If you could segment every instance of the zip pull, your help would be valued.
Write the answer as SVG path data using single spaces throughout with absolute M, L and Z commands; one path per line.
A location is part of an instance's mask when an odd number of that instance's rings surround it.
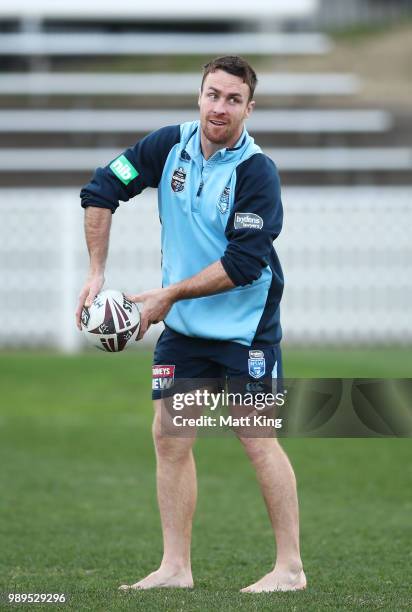
M 197 197 L 199 197 L 202 191 L 204 183 L 203 182 L 202 180 L 201 182 L 198 189 L 197 193 Z

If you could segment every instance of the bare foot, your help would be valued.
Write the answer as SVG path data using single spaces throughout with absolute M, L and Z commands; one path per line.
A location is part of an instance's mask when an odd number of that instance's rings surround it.
M 153 572 L 135 584 L 129 585 L 121 585 L 118 590 L 144 590 L 154 588 L 163 588 L 167 587 L 172 588 L 193 588 L 193 579 L 190 570 L 173 571 L 159 568 L 159 569 Z
M 241 590 L 241 592 L 250 593 L 281 591 L 283 592 L 290 591 L 302 590 L 306 588 L 306 577 L 303 570 L 296 571 L 284 570 L 275 567 L 275 569 L 270 572 L 258 581 Z

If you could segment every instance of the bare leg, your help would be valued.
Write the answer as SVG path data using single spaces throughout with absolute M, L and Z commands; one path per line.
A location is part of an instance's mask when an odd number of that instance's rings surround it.
M 155 445 L 157 462 L 157 489 L 163 536 L 164 552 L 160 568 L 131 586 L 121 585 L 120 589 L 147 589 L 159 587 L 193 587 L 190 556 L 192 521 L 196 505 L 197 491 L 196 473 L 192 448 L 195 437 L 171 437 L 163 436 L 161 432 L 161 420 L 160 416 L 161 400 L 156 400 L 155 405 L 155 414 L 153 426 L 153 436 Z
M 274 569 L 258 581 L 242 590 L 243 592 L 284 591 L 304 589 L 307 585 L 300 555 L 299 538 L 299 524 L 298 505 L 295 476 L 291 465 L 285 453 L 276 439 L 270 438 L 253 438 L 239 437 L 254 466 L 266 505 L 275 536 L 277 548 L 277 557 Z

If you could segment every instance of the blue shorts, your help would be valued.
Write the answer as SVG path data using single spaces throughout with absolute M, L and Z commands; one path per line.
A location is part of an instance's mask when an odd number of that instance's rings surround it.
M 186 336 L 178 333 L 166 326 L 155 347 L 152 371 L 152 399 L 158 399 L 175 393 L 176 383 L 183 380 L 186 384 L 191 381 L 191 388 L 195 389 L 199 379 L 221 386 L 226 383 L 229 388 L 251 392 L 259 392 L 267 389 L 269 384 L 273 390 L 273 381 L 277 382 L 277 387 L 279 391 L 283 375 L 280 344 L 272 345 L 257 343 L 249 347 L 235 342 L 211 340 Z

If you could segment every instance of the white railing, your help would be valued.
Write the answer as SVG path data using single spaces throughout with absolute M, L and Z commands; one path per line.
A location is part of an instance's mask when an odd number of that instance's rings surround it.
M 291 343 L 307 344 L 338 343 L 410 343 L 412 339 L 410 308 L 412 301 L 412 255 L 410 243 L 410 228 L 412 224 L 412 187 L 288 187 L 284 189 L 285 225 L 276 245 L 285 272 L 286 284 L 282 313 L 285 340 Z M 74 327 L 73 316 L 77 294 L 86 275 L 87 261 L 82 228 L 83 216 L 76 189 L 0 189 L 0 346 L 21 347 L 51 346 L 68 351 L 82 347 L 82 336 Z M 133 201 L 122 205 L 114 215 L 106 286 L 137 293 L 160 285 L 160 257 L 159 228 L 155 191 L 148 190 Z M 151 344 L 162 326 L 155 326 L 145 341 Z
M 196 97 L 202 79 L 200 73 L 111 73 L 47 73 L 42 72 L 10 73 L 0 74 L 0 95 L 17 95 L 44 96 L 65 95 L 82 96 L 89 95 L 98 96 L 107 95 L 116 96 L 155 95 L 164 98 L 177 95 Z M 360 79 L 354 75 L 345 73 L 274 73 L 259 73 L 257 96 L 267 95 L 284 96 L 332 96 L 353 95 L 359 91 L 361 84 Z
M 388 173 L 399 171 L 405 172 L 412 171 L 412 147 L 377 147 L 339 148 L 333 147 L 325 148 L 307 147 L 305 148 L 291 148 L 265 149 L 264 152 L 273 159 L 280 171 L 297 172 L 318 172 L 337 171 L 341 172 L 352 171 L 357 173 L 367 171 Z M 0 174 L 7 174 L 16 177 L 23 172 L 40 172 L 44 174 L 79 172 L 90 172 L 98 166 L 103 166 L 120 154 L 119 149 L 57 148 L 52 149 L 44 148 L 2 148 L 0 152 Z
M 131 110 L 118 108 L 109 110 L 79 110 L 75 109 L 65 110 L 44 109 L 16 110 L 0 110 L 0 132 L 7 133 L 29 132 L 36 133 L 51 133 L 55 132 L 68 133 L 86 133 L 147 132 L 158 129 L 159 125 L 175 125 L 198 119 L 199 113 L 195 110 L 164 109 L 150 110 Z M 253 113 L 247 121 L 248 130 L 253 133 L 283 133 L 287 132 L 308 133 L 363 133 L 384 132 L 390 129 L 394 123 L 390 112 L 378 110 L 362 110 L 348 109 L 321 110 L 303 109 L 280 110 L 262 109 Z
M 180 23 L 193 20 L 222 21 L 228 21 L 249 19 L 278 19 L 302 17 L 312 14 L 318 6 L 318 0 L 288 0 L 288 2 L 268 2 L 268 0 L 254 0 L 252 4 L 249 0 L 228 0 L 224 3 L 219 0 L 210 0 L 204 3 L 191 0 L 181 0 L 177 3 L 172 3 L 168 0 L 152 0 L 148 2 L 138 2 L 134 0 L 122 0 L 121 5 L 110 0 L 72 0 L 68 2 L 56 2 L 56 0 L 13 0 L 13 2 L 5 2 L 0 5 L 0 16 L 11 18 L 36 18 L 67 19 L 71 20 L 80 19 L 120 21 L 124 20 L 145 21 L 168 21 Z
M 320 33 L 257 33 L 199 34 L 165 33 L 159 34 L 146 32 L 129 34 L 125 33 L 84 32 L 66 33 L 39 33 L 21 32 L 22 33 L 3 34 L 0 38 L 0 55 L 19 56 L 95 56 L 110 57 L 122 55 L 185 55 L 189 56 L 203 54 L 217 55 L 222 54 L 285 55 L 299 55 L 324 54 L 329 52 L 333 46 L 329 37 Z

